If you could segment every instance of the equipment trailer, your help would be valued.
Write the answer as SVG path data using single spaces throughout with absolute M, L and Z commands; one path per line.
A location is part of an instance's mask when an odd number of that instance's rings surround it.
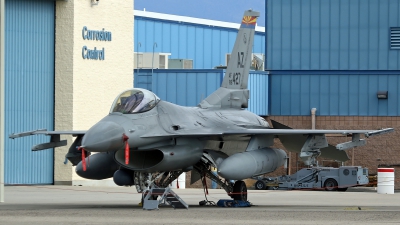
M 267 178 L 259 179 L 255 184 L 255 189 L 259 190 L 272 189 L 286 190 L 299 189 L 324 189 L 327 191 L 346 191 L 348 187 L 353 187 L 369 184 L 368 173 L 368 169 L 357 166 L 343 166 L 338 168 L 328 167 L 320 167 L 304 168 L 291 175 L 285 175 L 273 178 Z

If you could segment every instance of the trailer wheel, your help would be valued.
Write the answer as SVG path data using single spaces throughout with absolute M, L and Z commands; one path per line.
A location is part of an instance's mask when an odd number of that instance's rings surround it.
M 245 182 L 243 181 L 237 180 L 239 181 L 236 181 L 233 187 L 233 194 L 231 196 L 234 200 L 247 201 L 247 188 Z
M 255 189 L 258 190 L 265 190 L 266 188 L 266 182 L 263 180 L 258 180 L 255 184 Z
M 348 188 L 346 187 L 344 188 L 338 188 L 338 191 L 343 192 L 347 191 Z
M 331 178 L 329 179 L 327 179 L 324 184 L 325 190 L 328 191 L 336 191 L 338 186 L 338 184 L 336 180 Z

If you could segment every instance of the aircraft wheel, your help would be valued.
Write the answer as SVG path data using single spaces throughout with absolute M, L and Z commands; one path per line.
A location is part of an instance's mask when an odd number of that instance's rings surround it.
M 325 190 L 328 191 L 336 191 L 338 186 L 338 184 L 336 180 L 331 178 L 329 179 L 327 179 L 324 184 Z
M 343 192 L 347 191 L 348 188 L 347 187 L 345 188 L 338 188 L 338 191 Z
M 234 200 L 248 201 L 247 200 L 247 189 L 246 185 L 244 181 L 236 181 L 233 187 L 233 194 L 231 195 Z
M 266 182 L 262 180 L 258 180 L 255 184 L 255 189 L 258 190 L 265 190 L 266 188 Z

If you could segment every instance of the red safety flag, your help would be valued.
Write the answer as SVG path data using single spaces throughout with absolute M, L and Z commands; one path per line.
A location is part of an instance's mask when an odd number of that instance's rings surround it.
M 83 171 L 86 171 L 86 161 L 85 152 L 84 148 L 79 147 L 78 150 L 82 151 L 81 152 L 82 163 Z
M 123 140 L 125 143 L 125 164 L 128 165 L 129 163 L 130 153 L 128 139 L 130 138 L 124 134 L 123 135 Z

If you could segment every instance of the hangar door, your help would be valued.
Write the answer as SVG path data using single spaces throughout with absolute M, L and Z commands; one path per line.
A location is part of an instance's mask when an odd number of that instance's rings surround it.
M 54 34 L 54 20 L 55 14 L 54 1 L 46 0 L 5 0 L 5 7 L 5 131 L 5 151 L 5 184 L 53 184 L 53 150 L 34 152 L 30 151 L 33 145 L 49 141 L 49 137 L 29 137 L 12 140 L 7 137 L 10 133 L 26 131 L 42 128 L 46 128 L 50 130 L 54 128 Z

